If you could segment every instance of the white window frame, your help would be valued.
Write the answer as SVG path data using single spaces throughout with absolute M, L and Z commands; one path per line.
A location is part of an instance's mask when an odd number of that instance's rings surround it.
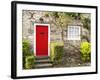
M 80 26 L 68 26 L 67 37 L 68 40 L 81 40 L 80 33 L 81 35 L 81 30 Z M 77 37 L 74 36 L 74 37 L 70 35 L 69 36 L 70 32 L 69 33 L 70 29 L 69 31 L 70 28 L 79 28 L 78 31 L 79 36 Z M 75 33 L 74 31 L 73 33 Z

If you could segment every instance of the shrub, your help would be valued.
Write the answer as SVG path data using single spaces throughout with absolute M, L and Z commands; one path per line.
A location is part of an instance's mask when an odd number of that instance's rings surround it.
M 25 59 L 25 69 L 30 69 L 34 68 L 34 60 L 35 60 L 34 56 L 26 56 Z
M 63 54 L 63 46 L 64 46 L 63 42 L 51 42 L 51 52 L 50 50 L 51 54 L 50 52 L 51 61 L 55 63 L 55 62 L 58 63 L 60 62 Z
M 81 55 L 82 61 L 87 62 L 85 61 L 90 61 L 91 57 L 91 47 L 89 42 L 82 42 L 81 44 L 81 48 L 80 52 L 81 50 Z
M 28 68 L 27 65 L 31 65 L 28 63 L 33 63 L 35 62 L 30 60 L 31 57 L 31 60 L 34 55 L 32 50 L 31 49 L 31 44 L 30 44 L 28 39 L 23 39 L 22 45 L 23 53 L 23 67 L 24 69 Z M 30 61 L 32 62 L 29 62 Z
M 55 43 L 51 43 L 50 46 L 51 49 L 50 52 L 51 61 L 54 61 L 54 53 Z
M 63 46 L 56 46 L 55 49 L 54 53 L 55 51 L 55 59 L 54 57 L 55 63 L 60 63 L 62 59 L 63 53 L 64 49 L 63 51 Z
M 25 39 L 24 39 L 22 43 L 23 47 L 22 50 L 23 48 L 23 56 L 28 56 L 32 55 L 31 46 L 30 48 L 31 43 L 30 45 L 29 40 Z

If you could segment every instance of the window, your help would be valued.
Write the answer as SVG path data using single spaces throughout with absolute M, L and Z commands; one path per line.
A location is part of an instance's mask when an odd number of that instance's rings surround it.
M 80 26 L 68 26 L 68 40 L 80 40 Z

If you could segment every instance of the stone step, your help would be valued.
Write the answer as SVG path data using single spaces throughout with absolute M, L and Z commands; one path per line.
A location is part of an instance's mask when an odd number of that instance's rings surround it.
M 35 68 L 46 68 L 54 66 L 53 65 L 51 61 L 49 56 L 39 56 L 35 57 Z
M 36 56 L 35 59 L 38 60 L 45 59 L 49 59 L 51 57 L 47 56 Z
M 35 60 L 35 62 L 36 64 L 41 63 L 51 63 L 50 59 L 38 59 L 40 60 Z
M 47 63 L 43 64 L 35 64 L 35 68 L 48 68 L 53 66 L 52 63 Z

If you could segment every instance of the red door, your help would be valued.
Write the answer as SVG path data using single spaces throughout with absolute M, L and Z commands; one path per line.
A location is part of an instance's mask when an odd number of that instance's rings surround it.
M 36 56 L 48 56 L 48 26 L 44 25 L 36 25 Z

